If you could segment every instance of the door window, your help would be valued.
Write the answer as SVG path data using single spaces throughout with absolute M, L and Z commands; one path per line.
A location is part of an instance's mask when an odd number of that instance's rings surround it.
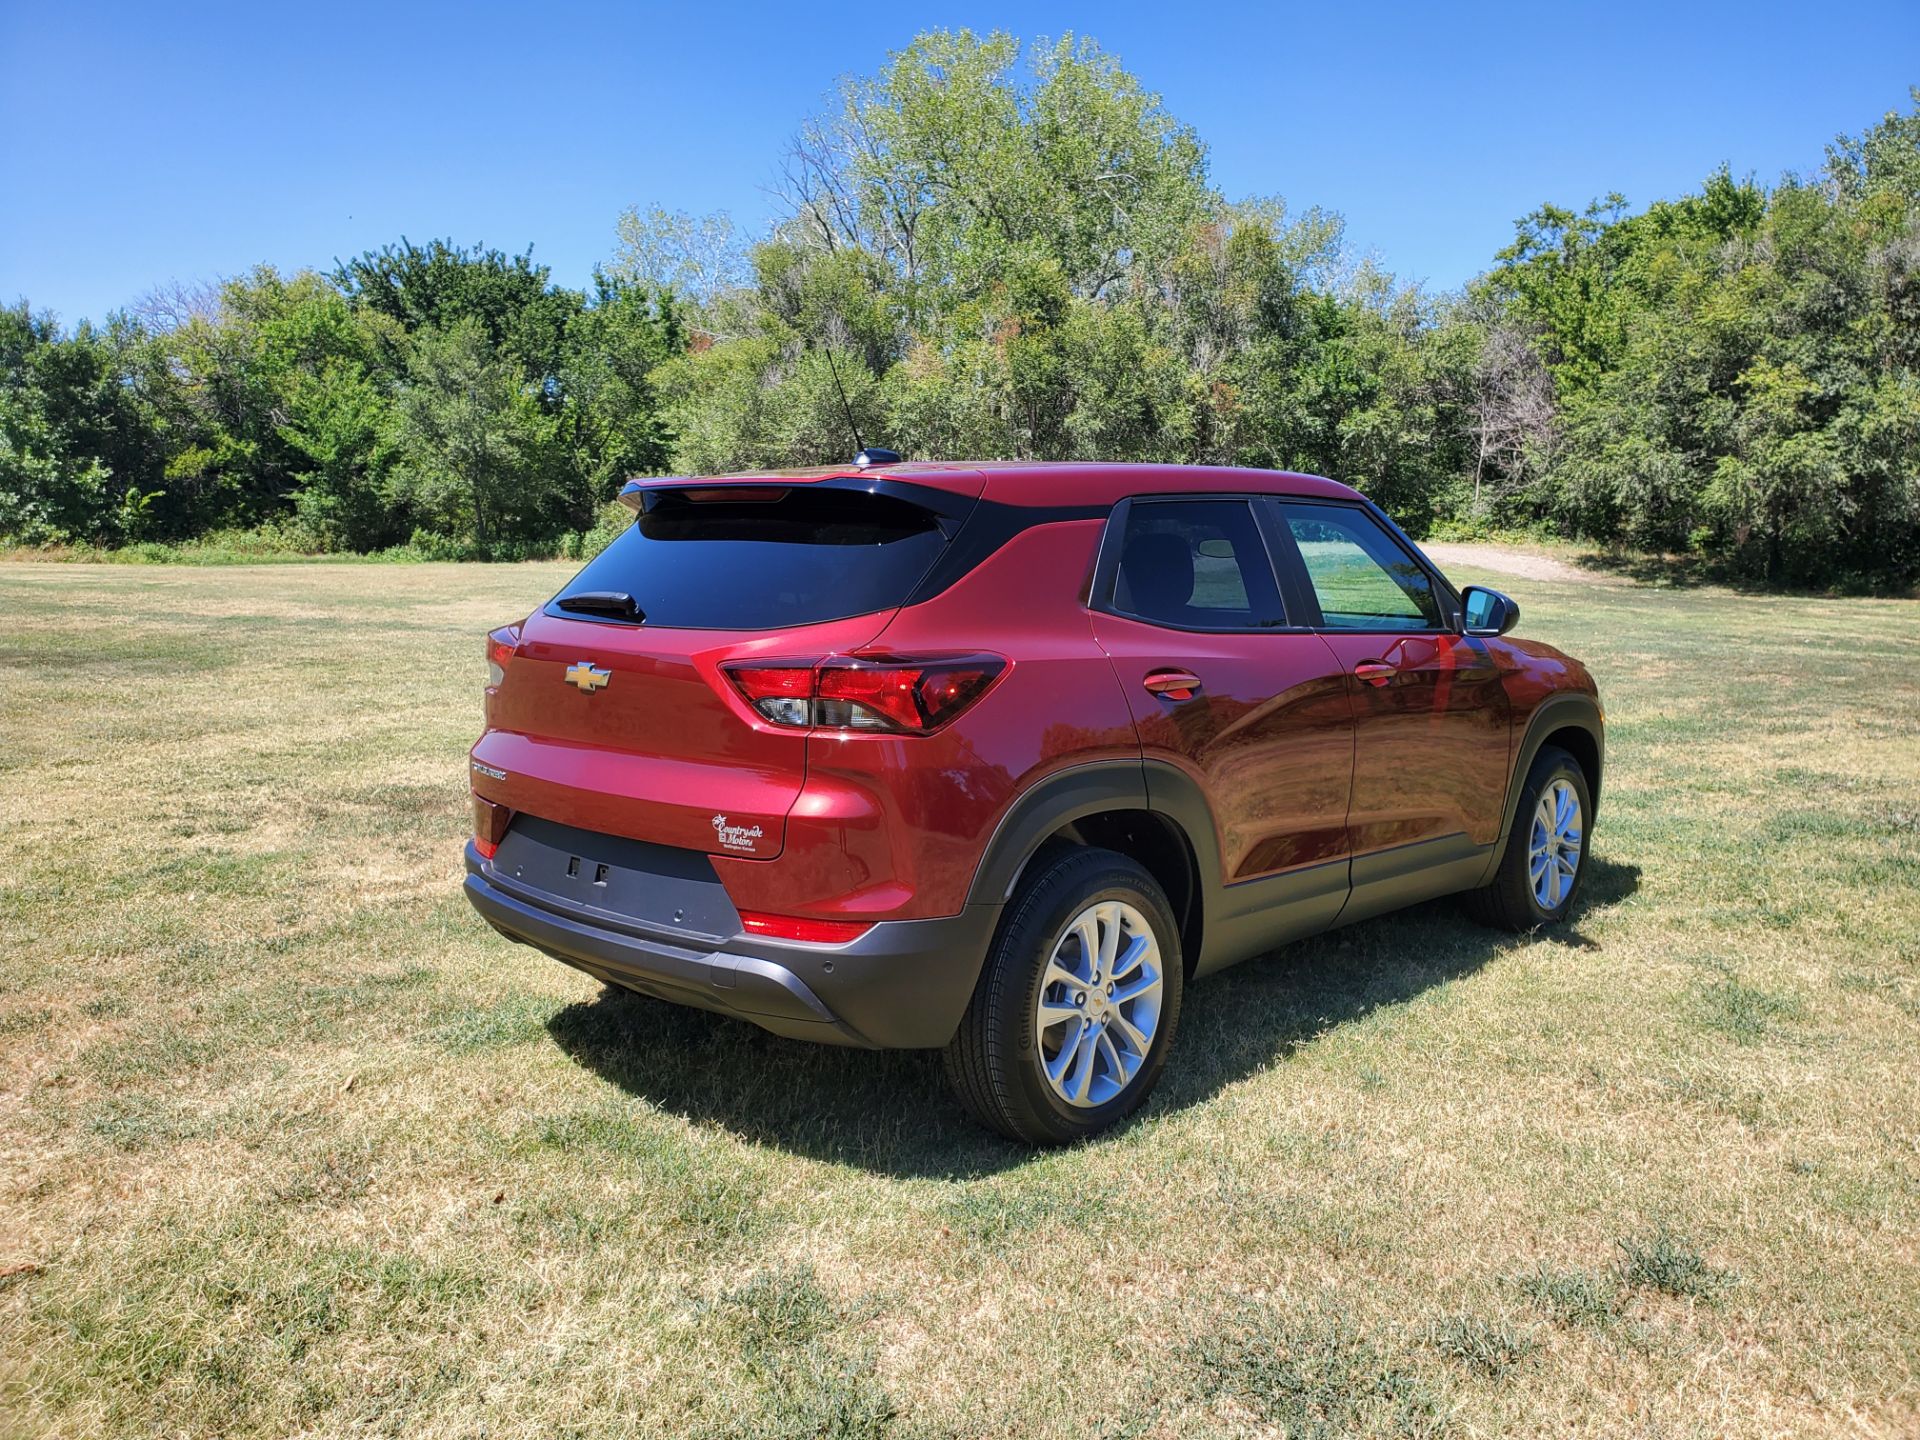
M 1268 553 L 1250 504 L 1243 500 L 1137 501 L 1128 508 L 1112 602 L 1118 612 L 1155 623 L 1189 630 L 1224 631 L 1273 627 L 1286 624 Z
M 1320 607 L 1324 629 L 1423 631 L 1444 628 L 1439 601 L 1429 576 L 1371 516 L 1353 508 L 1282 502 L 1278 508 L 1299 551 L 1308 580 Z

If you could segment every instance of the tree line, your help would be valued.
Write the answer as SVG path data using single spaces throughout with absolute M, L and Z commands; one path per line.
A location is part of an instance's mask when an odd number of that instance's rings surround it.
M 916 458 L 1091 458 L 1247 465 L 1312 471 L 1354 483 L 1416 531 L 1519 529 L 1698 557 L 1731 578 L 1778 585 L 1897 587 L 1920 581 L 1920 102 L 1830 146 L 1819 170 L 1766 185 L 1719 170 L 1690 193 L 1634 212 L 1616 195 L 1579 210 L 1542 205 L 1462 291 L 1435 296 L 1354 255 L 1338 216 L 1271 198 L 1226 199 L 1210 181 L 1205 145 L 1112 57 L 1084 38 L 1022 45 L 1007 35 L 923 34 L 871 76 L 846 79 L 796 135 L 777 172 L 781 220 L 751 243 L 724 217 L 633 210 L 620 218 L 614 252 L 585 291 L 557 285 L 530 254 L 403 241 L 314 273 L 260 269 L 207 291 L 173 289 L 105 322 L 64 330 L 23 302 L 0 312 L 0 534 L 17 544 L 115 546 L 241 532 L 293 549 L 471 556 L 584 553 L 608 532 L 607 502 L 624 476 L 845 461 L 859 432 Z

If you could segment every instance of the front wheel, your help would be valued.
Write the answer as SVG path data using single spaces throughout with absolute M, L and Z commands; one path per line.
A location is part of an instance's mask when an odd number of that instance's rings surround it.
M 1469 906 L 1477 919 L 1500 928 L 1523 931 L 1559 922 L 1567 916 L 1585 874 L 1592 807 L 1587 779 L 1574 756 L 1556 747 L 1545 747 L 1536 757 L 1522 792 L 1513 829 L 1499 868 L 1491 882 L 1468 896 Z
M 1054 851 L 1037 859 L 1011 902 L 961 1027 L 946 1051 L 946 1073 L 960 1101 L 983 1123 L 1014 1139 L 1037 1144 L 1063 1144 L 1097 1133 L 1131 1114 L 1148 1097 L 1165 1063 L 1180 1010 L 1183 966 L 1177 926 L 1163 890 L 1142 866 L 1115 852 L 1090 847 Z

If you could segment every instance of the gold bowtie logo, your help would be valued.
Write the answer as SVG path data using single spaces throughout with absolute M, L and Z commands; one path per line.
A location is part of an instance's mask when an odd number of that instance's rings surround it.
M 564 674 L 566 682 L 575 686 L 584 692 L 590 694 L 606 686 L 610 680 L 610 671 L 595 667 L 591 662 L 581 661 L 569 666 Z

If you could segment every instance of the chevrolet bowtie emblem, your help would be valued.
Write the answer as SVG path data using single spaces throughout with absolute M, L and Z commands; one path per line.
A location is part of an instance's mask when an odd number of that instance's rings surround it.
M 589 694 L 606 686 L 610 680 L 610 671 L 595 667 L 591 662 L 579 661 L 568 667 L 564 677 L 566 682 Z

